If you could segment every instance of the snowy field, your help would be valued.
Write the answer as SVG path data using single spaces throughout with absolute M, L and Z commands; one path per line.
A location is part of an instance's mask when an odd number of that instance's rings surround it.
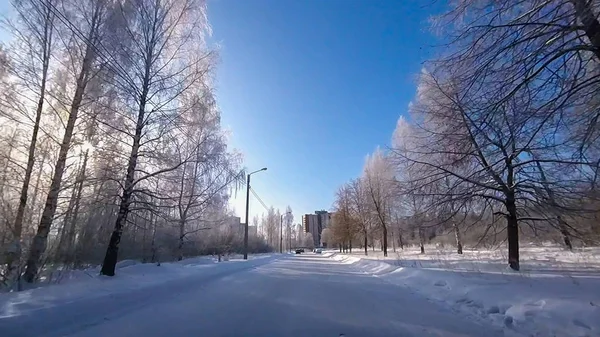
M 390 252 L 385 259 L 379 251 L 369 251 L 369 256 L 364 256 L 364 251 L 355 250 L 350 254 L 328 253 L 334 259 L 347 264 L 392 283 L 406 287 L 432 301 L 440 303 L 458 312 L 502 328 L 506 331 L 530 336 L 583 337 L 600 336 L 600 248 L 577 249 L 572 252 L 549 245 L 538 247 L 524 247 L 521 251 L 521 272 L 514 272 L 506 267 L 506 252 L 502 250 L 465 250 L 463 255 L 459 255 L 453 250 L 426 246 L 426 254 L 420 254 L 418 247 L 407 248 L 403 251 Z

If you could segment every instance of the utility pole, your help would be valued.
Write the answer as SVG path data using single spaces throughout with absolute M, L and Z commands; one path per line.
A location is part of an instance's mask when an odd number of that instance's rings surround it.
M 245 223 L 244 228 L 244 255 L 243 259 L 247 261 L 248 253 L 248 240 L 249 218 L 249 204 L 250 182 L 251 178 L 250 180 L 251 175 L 258 172 L 265 171 L 268 169 L 266 167 L 259 170 L 252 172 L 247 175 L 247 184 L 246 205 Z
M 282 253 L 283 234 L 283 230 L 282 232 L 283 226 L 283 218 L 284 214 L 282 214 L 280 220 L 280 253 Z M 287 214 L 286 212 L 285 214 Z
M 281 214 L 280 221 L 280 253 L 282 253 L 283 234 L 283 219 L 284 215 L 290 214 L 292 212 L 285 212 L 287 213 Z
M 249 199 L 250 183 L 250 179 L 251 175 L 249 173 L 247 176 L 247 184 L 246 205 L 246 212 L 245 216 L 244 233 L 244 254 L 243 259 L 247 261 L 248 253 L 248 232 L 249 226 L 248 228 L 249 216 Z

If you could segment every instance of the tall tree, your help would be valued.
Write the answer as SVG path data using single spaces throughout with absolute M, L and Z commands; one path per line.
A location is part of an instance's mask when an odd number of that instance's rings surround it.
M 69 113 L 57 160 L 54 167 L 54 171 L 41 219 L 29 251 L 24 279 L 28 282 L 33 282 L 37 274 L 41 257 L 46 249 L 48 236 L 56 210 L 68 153 L 72 142 L 75 127 L 88 85 L 98 70 L 96 69 L 97 51 L 101 44 L 102 34 L 106 13 L 106 0 L 89 0 L 82 4 L 78 0 L 77 4 L 64 2 L 63 9 L 66 13 L 61 13 L 57 7 L 51 3 L 46 4 L 48 10 L 62 17 L 67 17 L 74 21 L 80 22 L 84 27 L 78 27 L 71 23 L 67 29 L 74 35 L 73 45 L 69 47 L 69 54 L 72 64 L 77 64 L 73 70 L 76 74 L 75 89 L 69 108 Z M 85 36 L 79 36 L 85 30 Z M 78 16 L 78 20 L 73 19 Z
M 370 208 L 368 206 L 371 202 L 367 193 L 366 184 L 363 176 L 362 178 L 353 179 L 348 185 L 351 209 L 353 216 L 356 220 L 357 230 L 362 234 L 364 254 L 368 256 L 368 241 L 369 235 L 372 230 L 371 225 L 373 218 L 369 212 Z
M 131 138 L 131 143 L 126 172 L 119 203 L 119 210 L 106 252 L 101 271 L 103 275 L 113 276 L 118 258 L 119 245 L 137 184 L 152 177 L 177 169 L 189 159 L 160 168 L 151 173 L 138 168 L 141 147 L 160 139 L 177 116 L 172 104 L 188 87 L 196 85 L 205 80 L 209 70 L 211 52 L 207 52 L 202 42 L 208 28 L 206 20 L 206 3 L 200 0 L 175 0 L 155 1 L 129 0 L 120 5 L 123 25 L 121 40 L 117 47 L 119 54 L 129 65 L 128 73 L 120 75 L 126 79 L 123 95 L 128 96 L 128 101 L 136 106 L 134 131 L 128 134 Z
M 15 53 L 12 59 L 12 72 L 21 82 L 19 86 L 36 98 L 33 126 L 28 148 L 27 160 L 15 219 L 12 227 L 14 251 L 7 264 L 9 279 L 13 278 L 14 270 L 14 263 L 19 263 L 21 252 L 21 239 L 23 228 L 23 222 L 28 200 L 28 193 L 35 160 L 35 152 L 46 95 L 51 58 L 53 51 L 56 16 L 53 7 L 57 1 L 52 0 L 13 1 L 13 6 L 17 14 L 15 23 L 8 22 L 16 42 L 12 47 Z
M 391 204 L 393 192 L 394 180 L 394 174 L 390 163 L 381 150 L 378 147 L 373 154 L 367 158 L 363 175 L 369 200 L 369 204 L 377 223 L 381 230 L 382 236 L 382 247 L 384 256 L 387 256 L 388 242 L 388 227 L 391 222 Z

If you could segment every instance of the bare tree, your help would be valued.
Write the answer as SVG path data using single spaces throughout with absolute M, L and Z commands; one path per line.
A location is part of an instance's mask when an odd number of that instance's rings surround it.
M 391 166 L 382 151 L 378 147 L 372 155 L 367 158 L 363 175 L 368 195 L 370 200 L 369 204 L 375 218 L 382 232 L 382 249 L 385 257 L 387 256 L 388 242 L 388 227 L 391 222 L 391 204 L 394 181 L 394 175 Z
M 369 197 L 366 190 L 364 178 L 353 179 L 348 186 L 351 209 L 353 216 L 357 221 L 357 225 L 358 231 L 362 234 L 364 253 L 368 256 L 368 237 L 372 229 L 371 227 L 372 217 L 369 211 L 370 209 L 368 206 L 370 203 Z
M 25 278 L 32 281 L 55 268 L 81 267 L 106 261 L 103 272 L 113 273 L 120 241 L 120 257 L 157 262 L 223 250 L 240 251 L 237 226 L 228 207 L 229 195 L 239 182 L 241 157 L 227 148 L 227 135 L 221 127 L 220 115 L 212 88 L 214 58 L 203 39 L 209 33 L 205 1 L 85 0 L 21 0 L 13 2 L 16 20 L 5 22 L 15 36 L 6 48 L 0 48 L 0 142 L 3 146 L 0 155 L 0 284 L 6 285 L 19 278 L 20 250 L 30 251 Z M 270 250 L 261 237 L 252 237 L 251 250 L 260 252 Z M 103 244 L 111 239 L 108 248 Z
M 7 273 L 9 280 L 14 277 L 14 262 L 19 263 L 21 252 L 21 239 L 23 228 L 23 222 L 28 199 L 29 186 L 35 161 L 35 152 L 43 109 L 46 96 L 46 89 L 48 81 L 50 64 L 53 48 L 56 17 L 52 7 L 56 1 L 50 0 L 34 1 L 14 1 L 13 6 L 17 12 L 16 23 L 7 22 L 17 42 L 12 46 L 15 54 L 12 60 L 12 73 L 21 81 L 20 86 L 27 91 L 32 92 L 32 96 L 37 98 L 31 136 L 29 143 L 26 166 L 19 198 L 19 202 L 12 230 L 13 234 L 13 252 L 7 262 Z
M 137 108 L 133 133 L 128 133 L 131 138 L 131 145 L 125 178 L 122 187 L 117 218 L 106 252 L 101 273 L 110 276 L 114 275 L 122 233 L 129 213 L 133 195 L 137 184 L 152 177 L 177 169 L 188 160 L 168 164 L 164 167 L 151 172 L 139 169 L 140 148 L 161 138 L 178 114 L 172 109 L 172 103 L 189 87 L 197 84 L 206 79 L 209 69 L 211 52 L 207 52 L 198 42 L 202 40 L 207 28 L 205 3 L 199 0 L 171 1 L 157 1 L 151 2 L 132 0 L 121 5 L 124 36 L 118 46 L 119 53 L 130 65 L 131 73 L 119 74 L 126 79 L 125 92 Z
M 528 223 L 546 219 L 532 216 L 529 210 L 539 200 L 537 190 L 539 180 L 530 171 L 538 164 L 571 167 L 571 180 L 564 180 L 563 187 L 576 186 L 575 181 L 583 179 L 582 173 L 573 167 L 590 167 L 587 161 L 568 159 L 560 148 L 572 145 L 551 143 L 543 136 L 557 131 L 557 124 L 542 111 L 542 118 L 520 113 L 521 109 L 546 109 L 548 105 L 531 101 L 532 93 L 524 86 L 522 95 L 512 95 L 510 101 L 500 104 L 490 98 L 496 91 L 492 91 L 483 97 L 481 91 L 475 91 L 458 83 L 455 78 L 446 77 L 442 80 L 436 75 L 424 72 L 421 78 L 418 99 L 411 109 L 417 125 L 412 139 L 407 141 L 413 149 L 406 147 L 401 151 L 395 151 L 399 156 L 418 167 L 419 176 L 416 181 L 425 186 L 453 178 L 452 188 L 443 192 L 452 194 L 448 201 L 471 201 L 486 199 L 503 206 L 504 210 L 495 207 L 494 212 L 505 216 L 507 225 L 507 236 L 509 251 L 509 263 L 512 269 L 519 270 L 519 222 Z M 544 157 L 532 158 L 525 155 L 528 149 L 536 149 Z M 428 186 L 427 193 L 436 193 Z
M 357 222 L 353 215 L 352 209 L 351 188 L 349 185 L 344 185 L 337 190 L 334 206 L 334 210 L 332 218 L 332 223 L 330 227 L 331 232 L 331 236 L 339 245 L 341 250 L 351 250 L 352 244 L 357 228 Z
M 73 16 L 79 14 L 84 18 L 86 35 L 80 38 L 81 31 L 80 27 L 68 27 L 76 37 L 73 41 L 78 41 L 71 47 L 74 51 L 71 55 L 71 59 L 74 64 L 79 63 L 77 73 L 74 93 L 69 108 L 69 116 L 66 124 L 65 131 L 56 163 L 54 167 L 54 172 L 37 232 L 30 247 L 24 279 L 28 282 L 33 282 L 37 274 L 41 257 L 46 249 L 48 235 L 56 210 L 64 171 L 75 128 L 75 126 L 88 84 L 93 79 L 96 72 L 97 50 L 101 44 L 103 26 L 105 21 L 106 7 L 104 0 L 89 0 L 86 4 L 68 7 L 68 3 L 64 5 Z M 54 12 L 60 17 L 65 17 L 53 3 L 47 3 L 47 10 Z M 83 13 L 75 13 L 81 9 L 83 9 Z

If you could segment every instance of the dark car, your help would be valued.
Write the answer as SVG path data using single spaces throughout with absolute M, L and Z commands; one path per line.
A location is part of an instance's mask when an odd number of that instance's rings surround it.
M 301 254 L 303 251 L 303 249 L 296 249 L 295 252 L 295 254 Z

